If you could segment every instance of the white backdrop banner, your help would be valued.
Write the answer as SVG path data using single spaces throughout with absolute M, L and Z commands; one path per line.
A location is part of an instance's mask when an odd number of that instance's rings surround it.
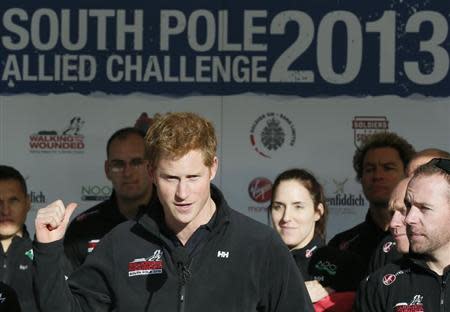
M 121 127 L 134 125 L 141 116 L 170 111 L 195 111 L 213 121 L 219 137 L 220 172 L 214 182 L 223 189 L 232 207 L 266 224 L 272 180 L 286 168 L 302 167 L 314 172 L 325 187 L 331 211 L 327 237 L 362 220 L 368 206 L 352 168 L 352 155 L 364 137 L 375 132 L 392 131 L 406 138 L 418 149 L 433 147 L 450 150 L 449 25 L 450 1 L 382 0 L 367 3 L 360 0 L 275 1 L 271 0 L 249 1 L 169 1 L 114 0 L 99 2 L 87 1 L 29 1 L 1 0 L 0 5 L 0 163 L 16 166 L 27 178 L 34 207 L 27 221 L 32 233 L 35 209 L 58 198 L 79 203 L 81 211 L 108 197 L 112 189 L 103 172 L 106 141 L 113 132 Z
M 356 182 L 352 162 L 353 154 L 363 136 L 378 131 L 393 131 L 406 138 L 419 150 L 430 146 L 450 150 L 450 101 L 445 98 L 401 98 L 397 96 L 364 97 L 302 98 L 290 96 L 248 94 L 221 96 L 193 96 L 175 97 L 134 94 L 123 96 L 97 94 L 93 95 L 67 94 L 39 96 L 29 94 L 0 97 L 1 126 L 0 147 L 0 163 L 14 166 L 26 176 L 33 202 L 33 208 L 28 217 L 27 223 L 32 233 L 35 210 L 59 198 L 67 202 L 73 201 L 80 204 L 79 212 L 108 197 L 112 189 L 103 172 L 103 165 L 106 155 L 105 148 L 108 137 L 118 128 L 134 125 L 143 112 L 149 115 L 171 111 L 194 111 L 213 121 L 219 140 L 220 171 L 214 182 L 222 189 L 232 207 L 262 222 L 267 224 L 267 208 L 271 192 L 271 185 L 277 174 L 286 169 L 296 167 L 306 168 L 314 173 L 324 185 L 331 213 L 328 224 L 328 237 L 362 220 L 367 210 L 367 202 L 362 193 L 360 185 Z

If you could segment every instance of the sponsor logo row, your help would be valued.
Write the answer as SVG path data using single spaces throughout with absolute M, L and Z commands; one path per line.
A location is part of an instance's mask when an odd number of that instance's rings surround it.
M 277 112 L 269 112 L 259 115 L 252 124 L 250 130 L 250 145 L 257 154 L 264 158 L 272 158 L 277 153 L 281 151 L 285 151 L 295 146 L 296 140 L 296 130 L 295 123 L 285 114 Z M 57 129 L 53 128 L 47 129 L 41 129 L 29 136 L 29 151 L 32 153 L 83 153 L 86 147 L 85 140 L 83 133 L 85 122 L 83 118 L 79 116 L 75 116 L 63 124 Z M 354 145 L 358 148 L 365 139 L 370 135 L 379 132 L 385 132 L 389 130 L 389 122 L 386 116 L 354 116 L 352 123 Z M 146 130 L 152 119 L 148 117 L 147 113 L 142 113 L 135 122 L 135 126 Z

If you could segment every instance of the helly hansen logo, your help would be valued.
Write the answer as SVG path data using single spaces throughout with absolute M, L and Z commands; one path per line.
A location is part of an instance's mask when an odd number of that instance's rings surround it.
M 217 253 L 217 257 L 220 258 L 228 258 L 229 256 L 229 252 L 227 251 L 220 251 L 220 249 Z

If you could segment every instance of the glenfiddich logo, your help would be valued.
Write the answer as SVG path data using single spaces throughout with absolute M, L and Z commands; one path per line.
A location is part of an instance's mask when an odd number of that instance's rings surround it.
M 34 134 L 30 135 L 29 148 L 31 153 L 83 153 L 85 148 L 84 137 L 81 132 L 85 122 L 81 117 L 76 116 L 70 119 L 61 131 L 53 130 L 41 130 Z
M 253 124 L 250 131 L 250 141 L 253 148 L 258 154 L 266 158 L 272 158 L 273 154 L 281 149 L 294 146 L 296 139 L 296 131 L 293 123 L 288 117 L 280 113 L 269 112 L 258 117 Z
M 333 178 L 332 181 L 334 186 L 334 190 L 331 197 L 327 197 L 326 200 L 329 207 L 336 211 L 333 212 L 338 212 L 342 214 L 345 213 L 355 213 L 349 208 L 356 207 L 360 207 L 365 206 L 365 201 L 364 197 L 360 194 L 353 194 L 346 191 L 345 186 L 349 179 L 348 177 L 341 179 L 337 179 Z M 325 180 L 324 184 L 328 184 Z
M 356 148 L 360 148 L 368 136 L 381 132 L 387 132 L 389 128 L 389 122 L 386 116 L 355 116 L 352 122 L 352 127 L 354 131 L 354 143 Z

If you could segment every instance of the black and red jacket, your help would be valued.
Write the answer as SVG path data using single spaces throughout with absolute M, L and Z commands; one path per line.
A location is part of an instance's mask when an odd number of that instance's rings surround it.
M 302 278 L 289 251 L 275 231 L 229 208 L 220 191 L 212 186 L 212 197 L 217 207 L 216 220 L 207 241 L 192 258 L 181 260 L 170 241 L 160 230 L 160 223 L 162 211 L 161 205 L 155 198 L 147 211 L 137 222 L 129 221 L 120 224 L 104 237 L 92 254 L 87 257 L 85 263 L 65 281 L 63 275 L 63 270 L 57 267 L 62 255 L 62 241 L 49 244 L 36 243 L 36 278 L 39 289 L 39 297 L 43 311 L 127 311 L 228 311 L 281 311 L 285 312 L 298 311 L 314 311 Z
M 448 286 L 450 279 L 449 268 L 447 268 L 442 276 L 429 269 L 424 260 L 405 257 L 398 261 L 387 265 L 369 276 L 368 279 L 362 282 L 357 294 L 357 298 L 354 307 L 356 312 L 446 312 L 450 310 L 450 289 Z

